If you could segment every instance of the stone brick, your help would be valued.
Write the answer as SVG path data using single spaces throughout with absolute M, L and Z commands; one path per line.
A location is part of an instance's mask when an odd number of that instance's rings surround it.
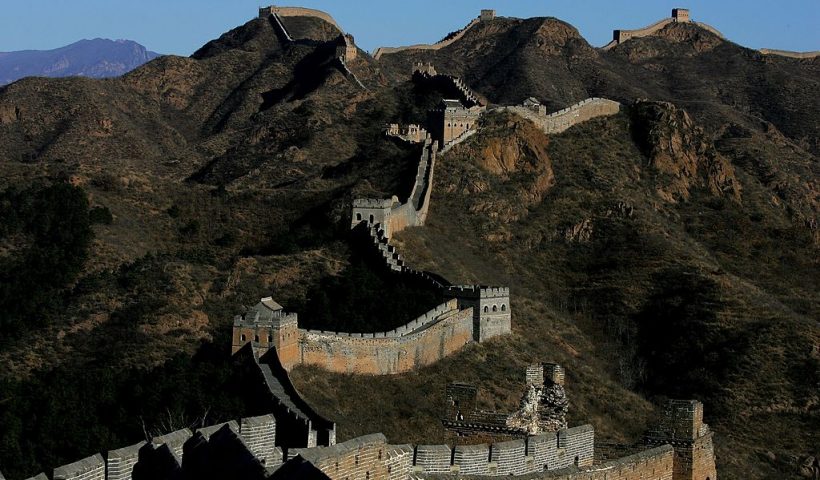
M 240 420 L 239 433 L 245 443 L 253 454 L 263 465 L 274 464 L 276 463 L 275 447 L 276 423 L 274 416 L 269 414 L 263 416 L 244 418 Z
M 451 471 L 451 467 L 452 451 L 450 447 L 446 445 L 418 445 L 415 450 L 415 456 L 414 465 L 417 471 L 428 473 L 447 473 Z
M 103 458 L 99 453 L 95 455 L 61 467 L 54 469 L 53 476 L 54 480 L 106 480 L 105 462 Z
M 143 441 L 133 445 L 114 450 L 108 451 L 107 456 L 107 480 L 131 480 L 133 472 L 134 466 L 137 462 L 139 458 L 139 450 L 147 443 Z
M 488 469 L 490 454 L 490 447 L 484 443 L 480 445 L 459 445 L 454 448 L 454 465 L 459 467 L 458 474 L 469 475 L 484 475 L 490 472 Z
M 491 446 L 490 460 L 496 464 L 496 475 L 520 475 L 525 473 L 525 466 L 526 446 L 524 440 L 513 440 L 505 442 L 495 443 Z

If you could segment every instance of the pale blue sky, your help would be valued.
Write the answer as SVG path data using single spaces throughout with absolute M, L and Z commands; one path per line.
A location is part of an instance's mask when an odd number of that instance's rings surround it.
M 618 28 L 639 28 L 669 15 L 673 7 L 691 8 L 693 19 L 711 24 L 732 41 L 751 48 L 774 48 L 799 51 L 820 50 L 820 0 L 694 0 L 682 1 L 648 0 L 300 0 L 286 5 L 298 5 L 321 9 L 333 15 L 346 31 L 354 35 L 359 46 L 369 51 L 377 47 L 433 42 L 464 25 L 483 8 L 495 8 L 499 15 L 521 17 L 554 16 L 573 24 L 592 45 L 600 46 L 611 40 L 611 30 Z M 134 40 L 157 52 L 189 55 L 205 42 L 255 17 L 260 1 L 232 0 L 40 0 L 0 0 L 0 51 L 55 48 L 83 38 L 124 38 Z

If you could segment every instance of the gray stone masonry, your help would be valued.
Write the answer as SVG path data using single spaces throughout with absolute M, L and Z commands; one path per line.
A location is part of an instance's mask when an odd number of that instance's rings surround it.
M 183 446 L 188 439 L 193 435 L 190 429 L 185 428 L 162 436 L 154 437 L 151 442 L 154 449 L 156 450 L 165 445 L 177 461 L 180 466 L 182 465 Z
M 92 456 L 67 465 L 56 468 L 53 473 L 53 480 L 106 480 L 105 462 L 103 458 L 99 453 Z
M 107 480 L 132 480 L 133 469 L 139 459 L 139 451 L 147 443 L 143 441 L 131 446 L 109 451 L 107 455 Z
M 551 470 L 555 468 L 558 462 L 557 434 L 553 432 L 542 434 L 529 437 L 527 443 L 527 455 L 532 458 L 532 470 L 536 471 Z
M 264 465 L 275 463 L 275 446 L 276 424 L 274 416 L 269 414 L 262 416 L 246 418 L 241 419 L 240 424 L 239 432 L 249 449 L 258 460 Z
M 198 429 L 197 433 L 201 434 L 206 440 L 209 440 L 211 436 L 223 428 L 227 427 L 231 429 L 233 432 L 238 434 L 240 430 L 237 421 L 231 421 L 211 426 Z
M 33 477 L 28 478 L 27 480 L 49 480 L 45 473 L 41 473 Z
M 387 456 L 388 480 L 406 480 L 412 471 L 414 451 L 413 446 L 404 444 L 406 445 L 398 445 L 390 446 L 387 451 Z
M 582 467 L 592 465 L 594 457 L 594 431 L 592 425 L 586 425 L 558 431 L 558 469 L 575 465 Z
M 452 451 L 450 447 L 446 445 L 420 445 L 416 447 L 415 458 L 415 462 L 416 470 L 428 473 L 447 473 L 451 471 L 451 461 Z
M 520 475 L 525 473 L 525 457 L 526 447 L 524 439 L 518 439 L 505 442 L 495 443 L 491 446 L 491 460 L 495 465 L 495 474 L 500 476 L 503 475 Z
M 478 445 L 459 445 L 454 448 L 454 465 L 459 467 L 458 473 L 466 475 L 484 475 L 489 473 L 488 466 L 489 466 L 490 448 L 488 444 L 482 444 Z

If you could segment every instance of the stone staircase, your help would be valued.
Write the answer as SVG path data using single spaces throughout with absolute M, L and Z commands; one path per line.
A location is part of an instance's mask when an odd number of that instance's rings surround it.
M 274 25 L 278 30 L 283 39 L 288 42 L 293 42 L 293 39 L 284 25 L 279 15 L 275 13 L 271 13 L 271 18 Z
M 366 91 L 368 90 L 367 88 L 350 69 L 347 65 L 343 56 L 336 58 L 340 65 L 340 67 L 346 78 L 353 80 L 360 88 Z
M 380 224 L 369 224 L 369 235 L 372 240 L 373 244 L 389 269 L 396 272 L 402 272 L 405 264 L 401 256 L 397 251 L 395 247 L 389 244 L 389 240 Z

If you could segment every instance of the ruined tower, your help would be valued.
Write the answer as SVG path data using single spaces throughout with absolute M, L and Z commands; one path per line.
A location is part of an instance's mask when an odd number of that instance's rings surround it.
M 690 10 L 681 8 L 676 8 L 672 10 L 672 17 L 675 22 L 682 23 L 686 23 L 690 22 Z
M 667 404 L 660 424 L 656 429 L 649 432 L 646 437 L 646 444 L 654 446 L 668 444 L 672 445 L 675 451 L 673 480 L 717 480 L 713 443 L 713 434 L 707 424 L 703 423 L 703 403 L 693 400 L 670 400 Z

